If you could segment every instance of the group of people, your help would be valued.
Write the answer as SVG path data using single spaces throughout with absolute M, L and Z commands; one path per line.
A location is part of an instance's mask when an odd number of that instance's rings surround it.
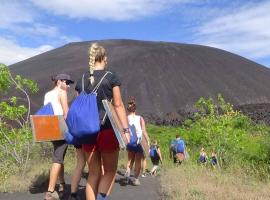
M 218 165 L 217 155 L 216 151 L 212 151 L 211 155 L 210 160 L 209 159 L 206 152 L 204 148 L 202 147 L 200 151 L 198 162 L 201 164 L 206 165 L 209 161 L 210 163 L 214 169 L 215 167 L 216 169 L 217 163 Z
M 106 71 L 107 63 L 107 56 L 105 48 L 94 42 L 89 49 L 89 70 L 84 74 L 82 79 L 78 80 L 75 89 L 78 96 L 83 91 L 90 94 L 99 82 L 100 84 L 96 92 L 97 98 L 97 105 L 100 119 L 103 119 L 100 130 L 95 138 L 90 143 L 75 145 L 77 162 L 72 176 L 71 187 L 71 194 L 68 200 L 74 200 L 79 199 L 77 193 L 82 171 L 87 163 L 89 173 L 86 185 L 86 200 L 106 200 L 112 189 L 115 179 L 118 162 L 119 150 L 119 145 L 108 117 L 104 118 L 105 112 L 101 100 L 106 99 L 113 102 L 112 104 L 122 125 L 124 133 L 128 142 L 127 148 L 128 154 L 127 171 L 126 173 L 128 178 L 133 164 L 135 164 L 133 185 L 139 185 L 139 175 L 142 168 L 145 173 L 146 161 L 146 156 L 142 149 L 140 142 L 143 136 L 150 142 L 148 135 L 145 128 L 145 123 L 143 118 L 135 113 L 136 109 L 136 103 L 134 98 L 129 99 L 127 108 L 128 116 L 122 99 L 120 90 L 121 82 L 115 73 Z M 53 162 L 50 171 L 48 190 L 45 194 L 44 200 L 53 200 L 57 199 L 64 194 L 65 189 L 64 170 L 64 159 L 68 146 L 64 139 L 60 141 L 52 141 L 53 147 Z M 74 84 L 74 82 L 69 74 L 63 73 L 57 75 L 52 78 L 54 85 L 53 89 L 47 92 L 44 99 L 44 105 L 51 103 L 55 115 L 63 115 L 66 120 L 69 110 L 67 95 L 70 84 Z M 161 159 L 161 155 L 156 143 L 152 145 L 156 147 L 159 157 L 152 160 L 156 166 Z M 56 186 L 58 180 L 59 182 L 58 188 Z
M 170 156 L 173 160 L 173 162 L 177 164 L 181 164 L 185 159 L 189 157 L 184 140 L 178 135 L 176 135 L 175 139 L 171 140 L 169 147 Z M 215 168 L 218 164 L 217 154 L 216 151 L 212 151 L 210 159 L 208 157 L 206 152 L 204 148 L 202 147 L 199 154 L 198 163 L 204 165 L 205 165 L 208 163 L 210 163 L 214 169 Z

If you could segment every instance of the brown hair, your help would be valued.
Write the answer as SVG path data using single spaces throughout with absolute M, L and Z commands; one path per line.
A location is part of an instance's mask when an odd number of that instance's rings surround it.
M 129 97 L 128 104 L 127 108 L 128 112 L 135 112 L 136 110 L 136 101 L 134 97 Z
M 53 81 L 55 87 L 57 84 L 58 80 L 56 78 L 57 75 L 52 75 L 51 78 L 52 82 Z
M 100 62 L 105 58 L 106 54 L 106 50 L 101 46 L 97 43 L 93 43 L 90 47 L 88 52 L 89 54 L 89 63 L 90 77 L 90 81 L 92 85 L 94 81 L 94 78 L 93 73 L 94 71 L 94 66 L 96 62 Z

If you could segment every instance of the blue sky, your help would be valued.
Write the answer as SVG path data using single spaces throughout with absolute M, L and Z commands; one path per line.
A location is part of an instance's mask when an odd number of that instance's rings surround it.
M 125 0 L 22 0 L 0 0 L 0 62 L 7 64 L 11 64 L 64 45 L 70 42 L 85 41 L 103 39 L 130 39 L 156 41 L 164 41 L 193 44 L 198 44 L 220 48 L 237 54 L 269 67 L 270 67 L 270 1 L 241 0 Z

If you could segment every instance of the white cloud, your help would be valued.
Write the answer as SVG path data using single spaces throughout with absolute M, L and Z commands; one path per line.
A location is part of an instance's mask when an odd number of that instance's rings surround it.
M 270 20 L 270 1 L 266 2 L 250 4 L 234 10 L 233 12 L 221 17 L 218 17 L 207 22 L 203 24 L 197 29 L 198 43 L 219 48 L 227 50 L 244 56 L 253 59 L 258 59 L 270 56 L 270 30 L 269 26 Z
M 30 8 L 29 10 L 29 7 L 23 4 L 16 1 L 14 1 L 2 0 L 0 4 L 0 11 L 1 9 L 0 16 L 0 27 L 2 28 L 6 28 L 13 24 L 20 23 L 29 23 L 33 22 L 34 16 L 34 14 Z
M 93 0 L 56 0 L 31 0 L 34 4 L 55 14 L 68 16 L 72 18 L 88 18 L 102 20 L 114 20 L 118 21 L 134 19 L 151 15 L 156 14 L 179 3 L 187 2 L 187 0 L 97 0 L 99 1 Z
M 0 63 L 5 63 L 3 64 L 9 65 L 26 59 L 42 53 L 50 50 L 54 48 L 53 46 L 49 45 L 43 45 L 36 48 L 32 48 L 21 46 L 14 41 L 9 39 L 4 38 L 0 38 Z

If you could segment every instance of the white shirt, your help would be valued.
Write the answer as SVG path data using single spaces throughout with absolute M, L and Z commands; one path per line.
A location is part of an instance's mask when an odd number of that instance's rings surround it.
M 142 137 L 142 133 L 141 120 L 141 116 L 137 115 L 128 115 L 129 129 L 130 127 L 131 134 L 130 132 L 131 136 L 131 140 L 137 140 L 137 139 Z
M 57 89 L 53 89 L 55 90 L 52 90 L 46 93 L 44 99 L 44 105 L 49 104 L 47 103 L 51 103 L 53 108 L 54 114 L 55 115 L 63 115 L 63 109 L 60 103 L 59 98 L 59 92 L 61 92 Z

